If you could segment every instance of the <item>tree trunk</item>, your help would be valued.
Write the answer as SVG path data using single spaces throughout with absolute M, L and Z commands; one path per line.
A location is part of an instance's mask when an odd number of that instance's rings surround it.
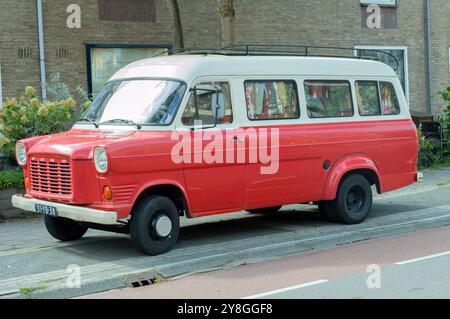
M 184 43 L 183 30 L 181 21 L 180 12 L 177 0 L 167 0 L 168 7 L 171 12 L 171 13 L 173 20 L 175 32 L 175 47 L 178 48 L 184 48 Z
M 220 21 L 221 27 L 221 46 L 223 47 L 235 44 L 236 39 L 235 36 L 235 13 L 233 4 L 233 0 L 218 0 Z

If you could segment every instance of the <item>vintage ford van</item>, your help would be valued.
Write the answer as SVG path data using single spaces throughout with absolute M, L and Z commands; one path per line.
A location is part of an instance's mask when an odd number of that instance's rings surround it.
M 178 239 L 180 215 L 190 218 L 245 210 L 265 214 L 277 212 L 283 205 L 299 203 L 317 203 L 321 214 L 326 220 L 349 224 L 362 222 L 371 210 L 373 184 L 379 194 L 412 184 L 421 177 L 416 170 L 418 151 L 418 138 L 401 85 L 394 71 L 383 63 L 361 59 L 321 57 L 267 56 L 233 56 L 214 54 L 188 54 L 156 57 L 132 63 L 116 73 L 106 84 L 82 119 L 68 132 L 18 141 L 16 148 L 17 161 L 24 169 L 26 193 L 12 197 L 14 207 L 45 215 L 45 224 L 50 234 L 57 239 L 65 241 L 80 239 L 91 228 L 130 234 L 135 247 L 145 254 L 156 255 L 170 250 Z

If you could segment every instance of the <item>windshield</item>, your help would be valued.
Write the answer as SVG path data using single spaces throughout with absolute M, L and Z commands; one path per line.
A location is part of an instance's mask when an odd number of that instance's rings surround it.
M 138 80 L 129 80 L 115 81 L 107 83 L 95 99 L 92 105 L 85 114 L 83 120 L 88 122 L 100 124 L 113 123 L 119 123 L 123 125 L 130 125 L 134 124 L 145 125 L 167 125 L 171 123 L 185 92 L 186 85 L 178 81 L 162 80 L 150 80 L 146 79 Z

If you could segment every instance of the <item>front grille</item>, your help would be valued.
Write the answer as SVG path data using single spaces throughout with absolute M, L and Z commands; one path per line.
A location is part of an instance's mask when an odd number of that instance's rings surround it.
M 30 171 L 31 181 L 31 190 L 35 192 L 59 195 L 70 196 L 72 193 L 72 182 L 70 161 L 66 159 L 36 156 L 31 159 Z

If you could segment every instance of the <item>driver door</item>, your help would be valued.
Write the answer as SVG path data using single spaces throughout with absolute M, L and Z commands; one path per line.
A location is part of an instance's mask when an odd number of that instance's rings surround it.
M 184 174 L 187 191 L 191 205 L 193 215 L 205 215 L 226 210 L 240 210 L 242 206 L 245 164 L 227 163 L 226 152 L 235 152 L 237 147 L 245 147 L 233 140 L 231 145 L 227 143 L 226 136 L 234 131 L 233 120 L 233 106 L 231 90 L 231 84 L 226 81 L 214 81 L 202 79 L 198 81 L 191 91 L 191 95 L 182 115 L 182 126 L 184 130 L 188 130 L 192 148 L 183 150 L 188 153 L 189 162 L 184 161 Z

